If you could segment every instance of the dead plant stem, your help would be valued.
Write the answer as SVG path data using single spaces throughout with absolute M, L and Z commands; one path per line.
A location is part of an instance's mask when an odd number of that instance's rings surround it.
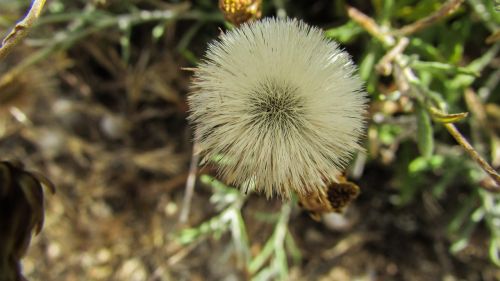
M 458 130 L 453 123 L 445 123 L 443 124 L 448 131 L 470 156 L 496 183 L 496 187 L 492 187 L 487 189 L 487 190 L 495 192 L 500 192 L 500 175 L 488 164 L 470 144 L 467 140 Z
M 179 220 L 180 224 L 185 224 L 188 219 L 190 210 L 192 198 L 194 193 L 194 188 L 196 181 L 198 168 L 199 156 L 198 150 L 198 146 L 196 142 L 194 142 L 193 147 L 191 160 L 188 177 L 187 177 L 184 197 L 183 201 L 183 205 L 180 213 Z
M 38 19 L 45 4 L 46 0 L 33 0 L 31 7 L 26 15 L 21 21 L 17 23 L 11 31 L 4 39 L 0 48 L 0 60 L 7 56 L 13 49 L 16 45 L 20 43 L 29 33 L 29 29 L 33 26 L 34 22 Z
M 428 16 L 417 21 L 407 25 L 396 31 L 397 35 L 409 35 L 426 28 L 440 20 L 445 18 L 455 12 L 465 0 L 450 0 L 441 6 L 439 10 Z

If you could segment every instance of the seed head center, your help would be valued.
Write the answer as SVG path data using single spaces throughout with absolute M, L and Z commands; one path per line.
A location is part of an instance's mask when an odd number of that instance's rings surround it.
M 249 107 L 250 113 L 255 123 L 265 125 L 268 127 L 283 127 L 298 126 L 302 121 L 304 105 L 303 99 L 298 95 L 299 89 L 285 82 L 272 79 L 267 79 L 256 86 L 250 95 Z

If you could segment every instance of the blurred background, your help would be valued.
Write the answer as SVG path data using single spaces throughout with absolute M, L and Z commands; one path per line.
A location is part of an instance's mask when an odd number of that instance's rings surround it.
M 219 181 L 210 167 L 200 170 L 186 221 L 179 221 L 192 154 L 192 132 L 186 121 L 190 71 L 203 56 L 207 43 L 232 26 L 224 20 L 216 0 L 169 1 L 165 0 L 50 0 L 27 38 L 0 62 L 0 153 L 2 160 L 18 159 L 29 169 L 42 173 L 54 183 L 57 193 L 46 195 L 44 230 L 34 238 L 23 262 L 23 272 L 29 280 L 467 280 L 500 280 L 500 209 L 498 187 L 450 134 L 443 124 L 452 122 L 480 155 L 497 171 L 500 165 L 500 44 L 499 39 L 500 13 L 492 0 L 443 1 L 383 0 L 362 1 L 306 0 L 263 0 L 262 16 L 296 17 L 325 30 L 326 36 L 341 43 L 357 64 L 370 96 L 369 124 L 365 144 L 366 152 L 356 156 L 347 172 L 348 178 L 360 186 L 361 194 L 342 215 L 324 214 L 321 221 L 315 221 L 293 201 L 268 200 L 256 194 L 245 195 Z M 25 0 L 0 0 L 0 34 L 5 35 L 28 10 L 32 2 Z M 394 62 L 386 55 L 395 46 L 366 31 L 355 14 L 348 13 L 348 5 L 372 18 L 387 37 L 409 39 Z M 469 112 L 469 116 L 430 114 L 428 100 L 451 113 Z M 412 81 L 399 81 L 401 74 L 397 69 L 406 69 L 414 75 Z M 414 30 L 411 25 L 421 19 L 429 20 Z

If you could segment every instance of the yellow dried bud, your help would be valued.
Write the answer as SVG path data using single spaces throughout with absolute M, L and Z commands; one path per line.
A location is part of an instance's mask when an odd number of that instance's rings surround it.
M 225 19 L 237 26 L 248 21 L 259 19 L 261 16 L 261 12 L 262 0 L 219 0 L 219 9 L 223 12 Z

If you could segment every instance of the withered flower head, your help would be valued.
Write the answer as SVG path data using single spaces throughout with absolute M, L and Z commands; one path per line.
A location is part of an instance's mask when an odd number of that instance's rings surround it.
M 360 188 L 355 184 L 346 180 L 343 176 L 340 176 L 337 183 L 332 183 L 322 189 L 318 188 L 318 192 L 304 195 L 299 195 L 298 200 L 299 205 L 309 213 L 314 220 L 320 220 L 322 214 L 331 213 L 331 212 L 342 213 L 347 206 L 355 199 L 357 198 L 360 193 Z
M 20 260 L 24 255 L 30 243 L 32 232 L 39 233 L 43 225 L 44 217 L 44 202 L 42 185 L 48 187 L 52 193 L 55 191 L 54 187 L 47 179 L 40 175 L 35 173 L 25 171 L 21 164 L 10 162 L 0 161 L 0 280 L 6 280 L 13 281 L 24 280 L 20 270 Z
M 366 105 L 366 96 L 360 79 L 355 73 L 355 67 L 349 55 L 340 49 L 337 43 L 325 38 L 322 31 L 297 20 L 285 19 L 265 19 L 243 25 L 239 28 L 223 34 L 219 40 L 210 44 L 205 59 L 194 72 L 193 93 L 189 96 L 190 114 L 189 118 L 195 127 L 195 137 L 200 146 L 206 161 L 218 163 L 220 175 L 229 183 L 247 189 L 262 191 L 268 196 L 278 195 L 287 199 L 293 193 L 305 195 L 314 194 L 332 182 L 336 182 L 339 174 L 350 159 L 352 154 L 360 148 L 359 139 L 364 130 L 364 116 Z

